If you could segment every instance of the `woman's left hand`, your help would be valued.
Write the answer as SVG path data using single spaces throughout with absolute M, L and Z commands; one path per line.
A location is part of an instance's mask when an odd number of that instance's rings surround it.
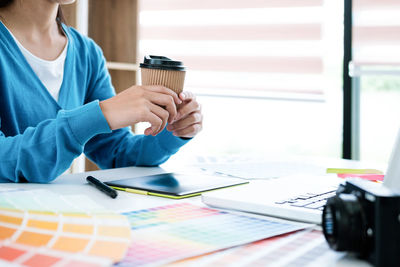
M 201 105 L 197 101 L 194 95 L 190 92 L 183 92 L 179 94 L 179 98 L 184 102 L 182 104 L 178 105 L 177 114 L 174 121 L 167 126 L 167 130 L 172 131 L 174 135 L 180 137 L 189 138 L 193 137 L 202 130 L 203 116 L 201 112 Z

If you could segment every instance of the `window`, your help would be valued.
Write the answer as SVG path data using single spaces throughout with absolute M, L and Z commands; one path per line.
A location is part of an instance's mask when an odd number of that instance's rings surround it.
M 379 1 L 365 0 L 353 0 L 353 68 L 355 84 L 354 89 L 360 91 L 360 159 L 365 161 L 384 162 L 388 161 L 394 142 L 395 137 L 400 125 L 400 52 L 399 48 L 400 40 L 400 2 L 395 0 L 383 0 Z
M 322 155 L 339 157 L 341 152 L 342 102 L 341 75 L 343 23 L 342 3 L 337 1 L 309 0 L 205 0 L 201 1 L 189 0 L 140 0 L 139 5 L 139 52 L 142 58 L 144 54 L 163 55 L 183 61 L 188 68 L 186 83 L 186 89 L 195 92 L 203 106 L 204 117 L 204 131 L 184 149 L 197 153 L 240 153 L 247 152 Z

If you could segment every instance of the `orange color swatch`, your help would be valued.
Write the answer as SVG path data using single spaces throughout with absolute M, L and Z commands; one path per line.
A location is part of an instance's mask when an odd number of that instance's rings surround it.
M 11 238 L 14 233 L 15 233 L 16 229 L 13 229 L 8 227 L 0 226 L 0 240 L 7 239 L 7 238 Z
M 23 218 L 13 216 L 5 215 L 0 214 L 0 221 L 6 223 L 19 225 L 22 224 Z
M 71 237 L 59 237 L 56 242 L 52 248 L 58 250 L 66 251 L 71 252 L 80 252 L 84 250 L 89 242 L 89 241 L 90 240 L 86 239 Z
M 24 231 L 18 238 L 16 241 L 18 243 L 31 246 L 37 247 L 44 246 L 50 241 L 53 236 L 51 235 L 39 233 Z

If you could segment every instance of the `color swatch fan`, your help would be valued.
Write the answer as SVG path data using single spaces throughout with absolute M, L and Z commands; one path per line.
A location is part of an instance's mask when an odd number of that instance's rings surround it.
M 87 212 L 73 212 L 77 203 L 44 190 L 0 193 L 0 260 L 19 265 L 28 266 L 105 266 L 121 260 L 124 256 L 130 242 L 130 229 L 128 221 L 124 216 L 111 212 L 107 212 L 95 203 L 92 208 L 87 207 L 91 200 L 84 196 L 71 196 L 71 198 L 78 198 L 86 203 Z M 52 200 L 51 206 L 64 207 L 66 211 L 47 210 L 40 204 L 42 195 L 46 196 L 47 201 Z M 30 209 L 24 208 L 22 201 L 30 203 L 26 205 Z M 35 210 L 31 209 L 35 205 Z

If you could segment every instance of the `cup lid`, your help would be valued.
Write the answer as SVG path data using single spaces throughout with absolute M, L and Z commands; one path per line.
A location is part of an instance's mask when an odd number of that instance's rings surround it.
M 167 70 L 184 71 L 185 69 L 182 62 L 180 61 L 175 61 L 170 59 L 170 58 L 162 56 L 150 55 L 146 55 L 144 58 L 144 62 L 140 63 L 140 67 L 143 68 Z

